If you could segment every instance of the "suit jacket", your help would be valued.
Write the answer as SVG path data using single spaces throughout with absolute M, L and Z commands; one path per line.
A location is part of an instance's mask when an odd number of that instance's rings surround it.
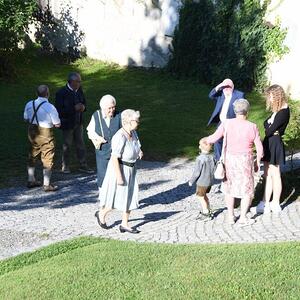
M 216 101 L 215 109 L 214 110 L 209 120 L 207 125 L 209 125 L 212 123 L 216 123 L 217 125 L 220 121 L 220 120 L 219 116 L 225 99 L 225 97 L 222 90 L 216 91 L 214 87 L 209 94 L 209 98 Z M 232 95 L 227 113 L 227 118 L 230 119 L 235 118 L 236 116 L 233 109 L 233 104 L 235 100 L 240 99 L 245 97 L 243 92 L 234 89 Z
M 99 120 L 99 116 L 98 111 L 94 112 L 93 117 L 95 121 L 95 132 L 99 135 L 103 137 L 107 142 L 107 143 L 102 144 L 100 149 L 95 151 L 104 159 L 110 159 L 111 153 L 111 142 L 112 138 L 118 130 L 122 127 L 121 124 L 121 114 L 117 112 L 116 112 L 114 116 L 110 121 L 110 126 L 108 127 L 102 115 L 100 109 L 100 116 L 101 120 Z
M 82 103 L 85 107 L 86 112 L 86 100 L 81 86 L 76 92 L 72 90 L 66 85 L 66 86 L 60 89 L 56 94 L 55 102 L 55 106 L 59 114 L 61 122 L 61 129 L 73 129 L 77 125 L 81 125 L 83 121 L 83 113 L 75 111 L 75 104 Z

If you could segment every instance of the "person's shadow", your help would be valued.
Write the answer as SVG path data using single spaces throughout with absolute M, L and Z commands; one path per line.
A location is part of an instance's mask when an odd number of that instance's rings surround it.
M 149 205 L 162 204 L 170 204 L 184 199 L 190 196 L 195 193 L 195 189 L 194 187 L 190 187 L 187 183 L 183 183 L 173 188 L 143 199 L 140 202 L 140 208 L 142 209 L 149 206 Z
M 166 219 L 180 212 L 181 211 L 166 211 L 164 212 L 160 212 L 148 213 L 144 214 L 144 216 L 145 217 L 141 218 L 130 219 L 130 222 L 135 221 L 142 221 L 137 224 L 131 227 L 134 228 L 138 228 L 148 223 L 153 222 L 154 222 Z M 117 220 L 112 224 L 108 226 L 108 229 L 110 229 L 121 224 L 121 220 Z

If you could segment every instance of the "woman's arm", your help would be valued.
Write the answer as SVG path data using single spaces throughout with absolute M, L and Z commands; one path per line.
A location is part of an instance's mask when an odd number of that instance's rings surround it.
M 219 139 L 223 137 L 224 133 L 225 130 L 224 125 L 222 122 L 221 124 L 217 129 L 214 134 L 211 135 L 206 138 L 206 142 L 210 144 L 212 144 L 219 140 Z
M 273 122 L 269 127 L 265 129 L 265 136 L 268 137 L 272 136 L 280 127 L 286 123 L 288 116 L 288 111 L 286 110 L 280 110 L 276 115 Z
M 255 126 L 255 137 L 254 142 L 256 150 L 257 156 L 256 161 L 257 167 L 256 165 L 256 173 L 257 171 L 258 170 L 260 165 L 261 159 L 263 156 L 263 147 L 257 126 Z
M 113 155 L 112 156 L 111 158 L 113 163 L 115 174 L 116 174 L 117 184 L 120 185 L 124 185 L 124 182 L 123 177 L 121 171 L 119 160 L 119 158 Z

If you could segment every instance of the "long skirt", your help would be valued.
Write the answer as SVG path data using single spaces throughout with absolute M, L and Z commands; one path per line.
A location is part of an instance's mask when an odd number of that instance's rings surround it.
M 239 198 L 249 197 L 252 198 L 254 197 L 254 164 L 253 157 L 252 153 L 234 154 L 226 153 L 225 164 L 226 175 L 226 179 L 222 183 L 221 189 L 224 194 L 232 197 Z
M 138 194 L 139 190 L 138 184 L 136 176 L 136 168 L 124 165 L 120 165 L 122 175 L 124 181 L 124 185 L 117 185 L 117 181 L 115 172 L 112 160 L 110 160 L 107 169 L 100 193 L 100 207 L 104 207 L 119 210 L 123 212 L 128 212 L 132 210 L 137 209 L 139 206 Z

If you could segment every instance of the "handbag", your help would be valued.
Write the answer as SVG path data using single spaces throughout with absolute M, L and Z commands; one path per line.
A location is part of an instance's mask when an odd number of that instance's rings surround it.
M 225 126 L 223 143 L 222 148 L 221 156 L 218 162 L 217 162 L 214 174 L 215 179 L 222 180 L 224 180 L 226 177 L 225 164 L 225 155 L 227 140 L 227 131 L 226 126 Z

